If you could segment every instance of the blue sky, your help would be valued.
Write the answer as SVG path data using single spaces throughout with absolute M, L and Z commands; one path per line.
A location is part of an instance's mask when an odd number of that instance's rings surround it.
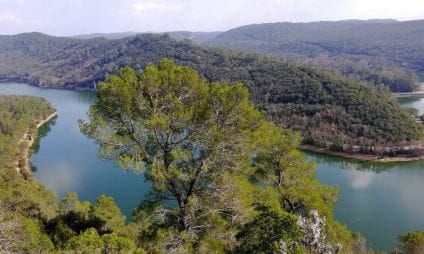
M 424 0 L 0 0 L 0 34 L 12 34 L 35 31 L 56 35 L 70 35 L 99 32 L 115 32 L 134 31 L 138 32 L 187 30 L 192 31 L 221 31 L 245 24 L 284 21 L 301 22 L 325 20 L 386 18 L 393 18 L 401 20 L 424 19 Z

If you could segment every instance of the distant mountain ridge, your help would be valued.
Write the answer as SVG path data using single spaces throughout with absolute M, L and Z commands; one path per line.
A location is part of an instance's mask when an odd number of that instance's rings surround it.
M 420 78 L 424 80 L 424 20 L 406 21 L 400 21 L 389 19 L 374 19 L 372 20 L 356 20 L 326 21 L 303 23 L 292 23 L 288 22 L 255 24 L 235 28 L 225 32 L 190 32 L 186 31 L 166 32 L 170 37 L 179 40 L 190 40 L 198 44 L 209 47 L 217 47 L 272 55 L 285 58 L 295 58 L 305 64 L 327 71 L 333 71 L 346 77 L 361 81 L 372 82 L 381 89 L 387 89 L 393 92 L 410 92 L 418 89 Z M 117 40 L 136 36 L 140 33 L 130 31 L 121 33 L 97 33 L 73 36 L 72 39 L 100 39 Z M 155 33 L 161 35 L 166 33 Z
M 327 21 L 304 23 L 292 23 L 288 22 L 255 24 L 235 28 L 220 34 L 205 44 L 209 46 L 222 47 L 246 51 L 270 54 L 280 56 L 298 58 L 305 62 L 326 70 L 336 71 L 346 76 L 369 81 L 379 84 L 385 84 L 393 91 L 407 92 L 415 89 L 418 82 L 418 75 L 424 77 L 424 20 L 407 21 L 385 20 L 346 20 L 344 21 Z
M 70 38 L 85 39 L 106 38 L 104 39 L 119 39 L 136 36 L 136 35 L 140 33 L 130 31 L 126 32 L 108 33 L 96 33 L 82 34 L 71 36 L 69 36 Z
M 170 32 L 150 32 L 152 33 L 161 35 L 167 33 L 173 38 L 177 40 L 190 40 L 197 43 L 204 43 L 213 39 L 222 32 L 201 32 L 179 31 L 174 31 Z M 70 38 L 89 39 L 101 38 L 110 39 L 121 39 L 135 36 L 142 33 L 130 31 L 131 32 L 113 33 L 100 33 L 84 34 L 72 36 Z
M 299 41 L 307 43 L 308 42 L 319 41 L 330 42 L 336 40 L 344 40 L 348 38 L 356 38 L 361 40 L 351 42 L 357 44 L 365 42 L 377 45 L 384 43 L 389 43 L 398 45 L 399 41 L 393 41 L 393 39 L 402 39 L 402 43 L 414 38 L 410 43 L 419 44 L 423 39 L 422 34 L 424 31 L 424 20 L 405 21 L 387 20 L 344 20 L 342 21 L 326 21 L 303 23 L 295 23 L 287 22 L 271 23 L 255 24 L 238 27 L 227 31 L 218 35 L 210 44 L 217 44 L 229 41 L 236 42 L 255 40 L 265 43 L 272 41 L 280 43 Z M 360 38 L 365 35 L 369 36 L 369 38 Z M 406 36 L 403 38 L 399 38 L 399 36 Z

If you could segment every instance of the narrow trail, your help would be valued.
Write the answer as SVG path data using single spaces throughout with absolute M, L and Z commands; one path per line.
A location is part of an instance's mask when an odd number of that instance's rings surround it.
M 29 131 L 27 131 L 19 141 L 18 146 L 22 146 L 23 145 L 24 147 L 21 154 L 15 163 L 16 163 L 16 170 L 20 173 L 30 173 L 30 167 L 29 162 L 30 154 L 30 150 L 34 143 L 37 137 L 37 133 L 39 128 L 50 121 L 52 119 L 57 116 L 57 112 L 55 111 L 46 118 L 37 123 L 35 130 L 36 128 L 36 130 L 34 135 L 30 135 Z M 22 160 L 26 161 L 21 166 L 20 163 L 21 159 Z

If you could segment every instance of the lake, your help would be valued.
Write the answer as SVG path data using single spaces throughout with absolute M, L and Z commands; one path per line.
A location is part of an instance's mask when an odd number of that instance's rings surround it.
M 40 88 L 17 83 L 5 83 L 0 85 L 0 94 L 21 94 L 45 97 L 58 111 L 58 118 L 48 125 L 39 130 L 42 137 L 31 158 L 31 162 L 36 169 L 34 176 L 61 196 L 69 192 L 77 192 L 80 199 L 95 202 L 97 196 L 103 194 L 113 197 L 123 212 L 128 218 L 152 186 L 145 181 L 143 175 L 124 171 L 112 162 L 100 160 L 97 156 L 97 145 L 80 133 L 77 120 L 86 118 L 86 112 L 95 99 L 94 93 L 87 92 Z M 424 162 L 394 163 L 387 164 L 358 162 L 353 160 L 330 156 L 305 152 L 307 159 L 316 163 L 317 167 L 317 176 L 322 182 L 340 187 L 340 196 L 335 208 L 335 215 L 338 220 L 347 225 L 349 229 L 360 233 L 367 238 L 370 245 L 378 250 L 389 250 L 395 247 L 397 234 L 412 230 L 424 230 Z M 424 114 L 424 99 L 401 98 L 400 102 L 405 106 L 412 106 L 418 108 Z

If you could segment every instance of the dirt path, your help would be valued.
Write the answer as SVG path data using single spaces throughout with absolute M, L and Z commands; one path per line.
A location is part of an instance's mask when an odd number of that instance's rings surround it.
M 24 149 L 23 147 L 22 155 L 18 159 L 16 163 L 16 169 L 19 173 L 26 174 L 30 174 L 31 171 L 29 163 L 30 154 L 30 150 L 34 143 L 37 137 L 37 133 L 39 128 L 48 122 L 52 119 L 57 116 L 57 112 L 54 112 L 46 118 L 37 123 L 36 128 L 35 134 L 32 136 L 27 131 L 19 141 L 19 145 L 20 147 L 23 143 L 24 145 Z M 21 160 L 25 161 L 22 166 Z

